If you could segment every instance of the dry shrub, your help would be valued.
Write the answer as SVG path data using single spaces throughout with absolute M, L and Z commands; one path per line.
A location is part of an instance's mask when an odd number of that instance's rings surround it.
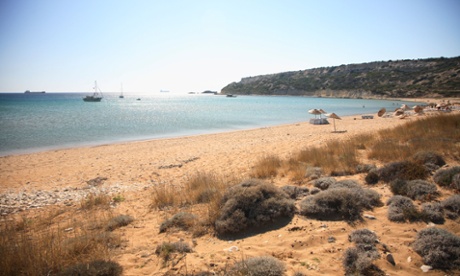
M 388 211 L 388 220 L 396 222 L 406 222 L 407 220 L 411 221 L 417 221 L 421 219 L 421 214 L 420 214 L 410 198 L 403 196 L 399 195 L 395 195 L 387 201 L 387 205 L 389 206 Z
M 92 193 L 88 195 L 87 195 L 85 199 L 82 200 L 80 204 L 81 208 L 86 210 L 94 208 L 110 208 L 110 204 L 112 199 L 108 194 L 98 194 Z
M 187 231 L 194 227 L 197 223 L 198 217 L 192 214 L 184 212 L 181 212 L 176 214 L 169 219 L 165 220 L 160 226 L 160 228 L 159 232 L 162 233 L 167 231 L 172 228 L 174 228 L 182 230 Z
M 336 182 L 335 178 L 331 177 L 321 177 L 323 178 L 316 179 L 313 183 L 314 187 L 316 187 L 322 190 L 324 190 L 328 189 L 330 185 L 334 184 Z
M 356 230 L 349 234 L 349 238 L 348 239 L 350 242 L 354 242 L 358 244 L 369 244 L 373 245 L 376 243 L 377 239 L 377 235 L 373 232 L 368 229 L 358 229 L 360 230 Z
M 394 195 L 403 195 L 408 197 L 414 200 L 429 201 L 435 198 L 439 195 L 436 185 L 424 180 L 414 180 L 408 181 L 397 179 L 390 182 L 390 188 Z
M 258 178 L 267 178 L 276 176 L 279 168 L 280 168 L 282 163 L 280 158 L 276 156 L 272 155 L 266 155 L 257 161 L 253 168 L 251 173 L 251 177 Z
M 460 166 L 455 166 L 457 167 L 453 167 L 446 169 L 440 170 L 435 173 L 433 177 L 434 182 L 440 186 L 449 188 L 453 189 L 457 191 L 460 191 L 460 177 L 456 177 L 456 175 L 460 174 Z
M 343 259 L 343 266 L 345 271 L 345 275 L 380 275 L 371 272 L 381 272 L 372 262 L 380 257 L 380 255 L 375 245 L 377 241 L 377 235 L 371 231 L 367 229 L 360 229 L 352 232 L 349 236 L 349 241 L 355 243 L 355 247 L 348 248 L 345 252 Z
M 460 269 L 460 238 L 457 236 L 445 230 L 434 227 L 419 230 L 413 245 L 414 250 L 423 258 L 424 263 L 433 267 L 433 268 L 446 269 Z
M 166 262 L 173 258 L 173 254 L 176 253 L 182 253 L 180 254 L 188 253 L 192 252 L 192 249 L 189 244 L 188 244 L 181 241 L 177 242 L 164 242 L 158 245 L 157 246 L 155 250 L 155 254 L 162 258 L 164 262 Z
M 424 150 L 422 150 L 413 155 L 412 160 L 413 158 L 414 162 L 418 163 L 425 166 L 431 171 L 433 171 L 445 165 L 446 163 L 443 157 L 439 154 L 438 153 Z
M 220 235 L 240 232 L 244 230 L 283 218 L 292 218 L 295 210 L 294 203 L 285 192 L 271 184 L 258 179 L 250 179 L 230 188 L 226 191 L 221 201 L 219 215 L 215 222 L 215 230 Z
M 379 179 L 387 183 L 392 181 L 396 179 L 409 180 L 422 179 L 422 180 L 427 178 L 429 174 L 428 170 L 424 166 L 414 162 L 410 161 L 401 161 L 397 162 L 387 163 L 386 165 L 378 170 Z
M 381 204 L 380 200 L 380 196 L 377 192 L 367 189 L 362 189 L 357 183 L 348 181 L 340 181 L 331 185 L 329 189 L 308 197 L 300 203 L 300 213 L 308 217 L 325 220 L 343 220 L 351 222 L 361 219 L 362 213 L 364 209 L 370 209 Z
M 379 177 L 378 171 L 377 169 L 373 169 L 369 171 L 365 177 L 365 182 L 370 185 L 374 185 L 378 183 L 380 178 Z
M 123 269 L 118 263 L 111 261 L 100 260 L 96 260 L 88 263 L 80 263 L 66 268 L 61 272 L 56 275 L 59 276 L 72 276 L 76 275 L 81 276 L 117 276 L 122 275 Z
M 455 219 L 460 216 L 460 195 L 456 194 L 457 195 L 453 195 L 442 201 L 441 204 L 445 211 L 448 218 L 453 219 Z
M 106 228 L 108 231 L 112 231 L 118 228 L 129 225 L 131 223 L 134 221 L 134 218 L 128 215 L 119 215 L 115 217 L 109 220 L 109 221 Z
M 204 203 L 208 203 L 212 201 L 216 196 L 218 197 L 219 195 L 226 186 L 222 178 L 213 173 L 198 172 L 189 178 L 186 184 L 185 189 L 185 193 L 187 196 L 187 198 L 183 200 L 191 204 Z
M 441 203 L 436 202 L 434 203 L 426 203 L 422 204 L 422 207 L 421 214 L 424 220 L 432 222 L 436 224 L 442 224 L 445 222 L 444 215 L 444 211 L 442 206 Z
M 280 189 L 285 192 L 291 199 L 296 199 L 305 196 L 309 194 L 309 189 L 306 187 L 302 187 L 290 185 L 289 185 L 281 187 L 283 188 Z
M 284 275 L 285 267 L 283 263 L 279 260 L 271 256 L 263 256 L 259 257 L 255 257 L 235 263 L 234 265 L 226 275 L 231 276 L 249 275 L 252 276 L 280 276 Z

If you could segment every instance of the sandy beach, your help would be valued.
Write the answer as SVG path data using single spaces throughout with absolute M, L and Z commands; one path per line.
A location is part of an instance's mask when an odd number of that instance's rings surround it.
M 415 116 L 404 119 L 386 118 L 363 119 L 359 116 L 350 116 L 335 121 L 337 130 L 342 132 L 335 134 L 331 118 L 329 125 L 312 125 L 307 121 L 296 124 L 214 134 L 106 145 L 94 147 L 75 148 L 20 155 L 0 157 L 0 194 L 39 191 L 81 190 L 88 185 L 86 181 L 99 177 L 107 178 L 103 185 L 107 187 L 115 186 L 126 200 L 115 207 L 113 212 L 128 214 L 135 218 L 134 224 L 118 230 L 127 241 L 127 245 L 113 258 L 123 266 L 125 275 L 163 275 L 167 270 L 154 252 L 156 245 L 164 241 L 175 241 L 182 239 L 191 243 L 193 238 L 188 234 L 180 232 L 158 234 L 158 227 L 167 214 L 149 209 L 152 187 L 159 184 L 182 186 L 190 176 L 198 172 L 212 172 L 228 178 L 247 178 L 252 167 L 259 158 L 268 155 L 274 155 L 285 158 L 309 146 L 322 144 L 333 139 L 352 139 L 356 134 L 370 133 L 404 124 L 411 120 L 418 120 Z M 306 219 L 296 215 L 286 227 L 242 239 L 228 241 L 207 235 L 194 240 L 194 252 L 187 255 L 186 259 L 175 267 L 177 274 L 221 269 L 235 261 L 254 256 L 273 255 L 286 264 L 286 276 L 300 271 L 306 275 L 343 275 L 342 256 L 345 249 L 351 246 L 347 238 L 350 231 L 361 228 L 367 228 L 376 232 L 381 242 L 389 245 L 398 264 L 394 267 L 383 258 L 374 262 L 389 275 L 419 275 L 422 260 L 410 247 L 415 231 L 426 227 L 426 223 L 398 224 L 390 222 L 386 217 L 386 206 L 367 213 L 376 216 L 377 220 L 367 220 L 355 227 L 343 222 L 328 222 Z M 459 234 L 460 226 L 456 221 L 448 220 L 442 227 Z M 383 202 L 392 195 L 388 188 L 380 185 L 373 189 L 383 195 Z M 279 186 L 290 184 L 289 178 L 279 178 L 275 184 Z M 326 240 L 333 235 L 337 242 L 331 243 Z M 438 270 L 429 275 L 445 275 Z M 236 245 L 237 251 L 227 250 Z M 362 181 L 363 176 L 357 176 L 358 180 Z

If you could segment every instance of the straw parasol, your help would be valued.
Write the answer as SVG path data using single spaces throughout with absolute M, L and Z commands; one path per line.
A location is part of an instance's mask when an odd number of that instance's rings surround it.
M 331 118 L 333 118 L 334 132 L 336 132 L 335 119 L 341 120 L 341 118 L 337 115 L 334 113 L 329 113 L 331 114 L 326 114 L 326 117 Z
M 386 108 L 382 108 L 378 111 L 377 115 L 380 117 L 382 117 L 386 112 Z
M 410 110 L 410 107 L 406 104 L 402 104 L 401 107 L 401 109 L 405 111 Z
M 413 108 L 415 113 L 416 113 L 418 114 L 423 112 L 423 107 L 419 106 L 420 105 L 415 105 Z
M 316 117 L 316 115 L 320 115 L 321 117 L 322 112 L 320 110 L 316 109 L 312 109 L 308 110 L 308 113 L 315 115 L 315 119 Z
M 404 110 L 401 108 L 399 108 L 395 110 L 394 114 L 395 116 L 399 116 L 404 114 Z

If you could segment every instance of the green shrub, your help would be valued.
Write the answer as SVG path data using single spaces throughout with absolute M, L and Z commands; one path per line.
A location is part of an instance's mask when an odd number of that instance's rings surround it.
M 324 190 L 328 189 L 330 185 L 336 182 L 335 178 L 331 177 L 321 177 L 323 178 L 316 179 L 313 183 L 314 187 L 316 187 L 322 190 Z
M 113 218 L 108 222 L 107 229 L 108 231 L 112 231 L 118 228 L 129 225 L 131 223 L 134 221 L 134 218 L 128 215 L 120 215 Z
M 221 206 L 219 215 L 215 222 L 215 229 L 218 234 L 224 234 L 237 233 L 256 226 L 277 220 L 281 218 L 292 218 L 294 214 L 295 208 L 294 202 L 289 197 L 286 193 L 272 184 L 256 179 L 250 179 L 228 189 L 222 198 L 220 206 Z
M 458 183 L 454 183 L 454 176 L 455 176 L 460 173 L 460 166 L 455 166 L 457 167 L 453 167 L 446 169 L 437 171 L 434 175 L 433 178 L 434 182 L 440 186 L 455 189 L 460 192 L 460 186 Z
M 123 269 L 118 263 L 111 261 L 98 260 L 88 263 L 80 263 L 66 268 L 62 271 L 56 274 L 59 276 L 71 276 L 75 275 L 82 276 L 115 276 L 122 275 Z
M 302 187 L 290 185 L 286 185 L 288 186 L 284 186 L 280 189 L 283 191 L 287 194 L 288 194 L 291 199 L 296 199 L 305 196 L 309 194 L 309 189 L 306 187 Z
M 179 212 L 173 216 L 169 219 L 165 220 L 160 226 L 160 233 L 166 232 L 167 230 L 171 228 L 175 228 L 186 231 L 193 227 L 196 224 L 197 218 L 195 215 L 189 213 L 183 212 Z
M 387 201 L 388 209 L 388 220 L 396 222 L 404 222 L 408 220 L 411 221 L 416 221 L 420 219 L 420 214 L 410 198 L 400 195 L 396 195 L 392 197 Z
M 400 161 L 398 162 L 394 162 L 387 164 L 383 167 L 378 170 L 379 179 L 383 180 L 383 181 L 388 183 L 396 179 L 409 180 L 422 179 L 426 179 L 429 174 L 428 170 L 422 165 L 411 161 Z
M 453 195 L 446 199 L 441 202 L 441 204 L 445 211 L 448 218 L 453 219 L 455 219 L 460 216 L 460 195 L 456 194 L 457 195 Z
M 433 268 L 446 269 L 460 269 L 460 238 L 457 236 L 445 230 L 434 227 L 419 230 L 413 245 L 414 250 L 423 258 L 424 263 L 433 267 Z
M 284 275 L 285 267 L 283 263 L 277 259 L 271 256 L 263 256 L 261 257 L 255 257 L 235 263 L 233 267 L 232 267 L 227 275 L 231 276 L 235 275 L 262 276 L 280 276 Z
M 426 221 L 430 221 L 436 224 L 442 224 L 445 222 L 444 215 L 444 211 L 442 206 L 441 203 L 435 202 L 437 203 L 426 203 L 422 204 L 422 209 L 421 213 L 424 220 Z

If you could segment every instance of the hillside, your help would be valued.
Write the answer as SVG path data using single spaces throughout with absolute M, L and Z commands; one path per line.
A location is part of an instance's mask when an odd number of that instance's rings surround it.
M 318 96 L 327 97 L 366 98 L 384 98 L 391 97 L 395 98 L 430 97 L 452 97 L 460 95 L 460 57 L 448 58 L 435 58 L 412 60 L 380 61 L 367 63 L 343 65 L 331 67 L 327 67 L 242 78 L 240 82 L 233 82 L 222 89 L 221 93 L 229 94 L 290 95 Z

